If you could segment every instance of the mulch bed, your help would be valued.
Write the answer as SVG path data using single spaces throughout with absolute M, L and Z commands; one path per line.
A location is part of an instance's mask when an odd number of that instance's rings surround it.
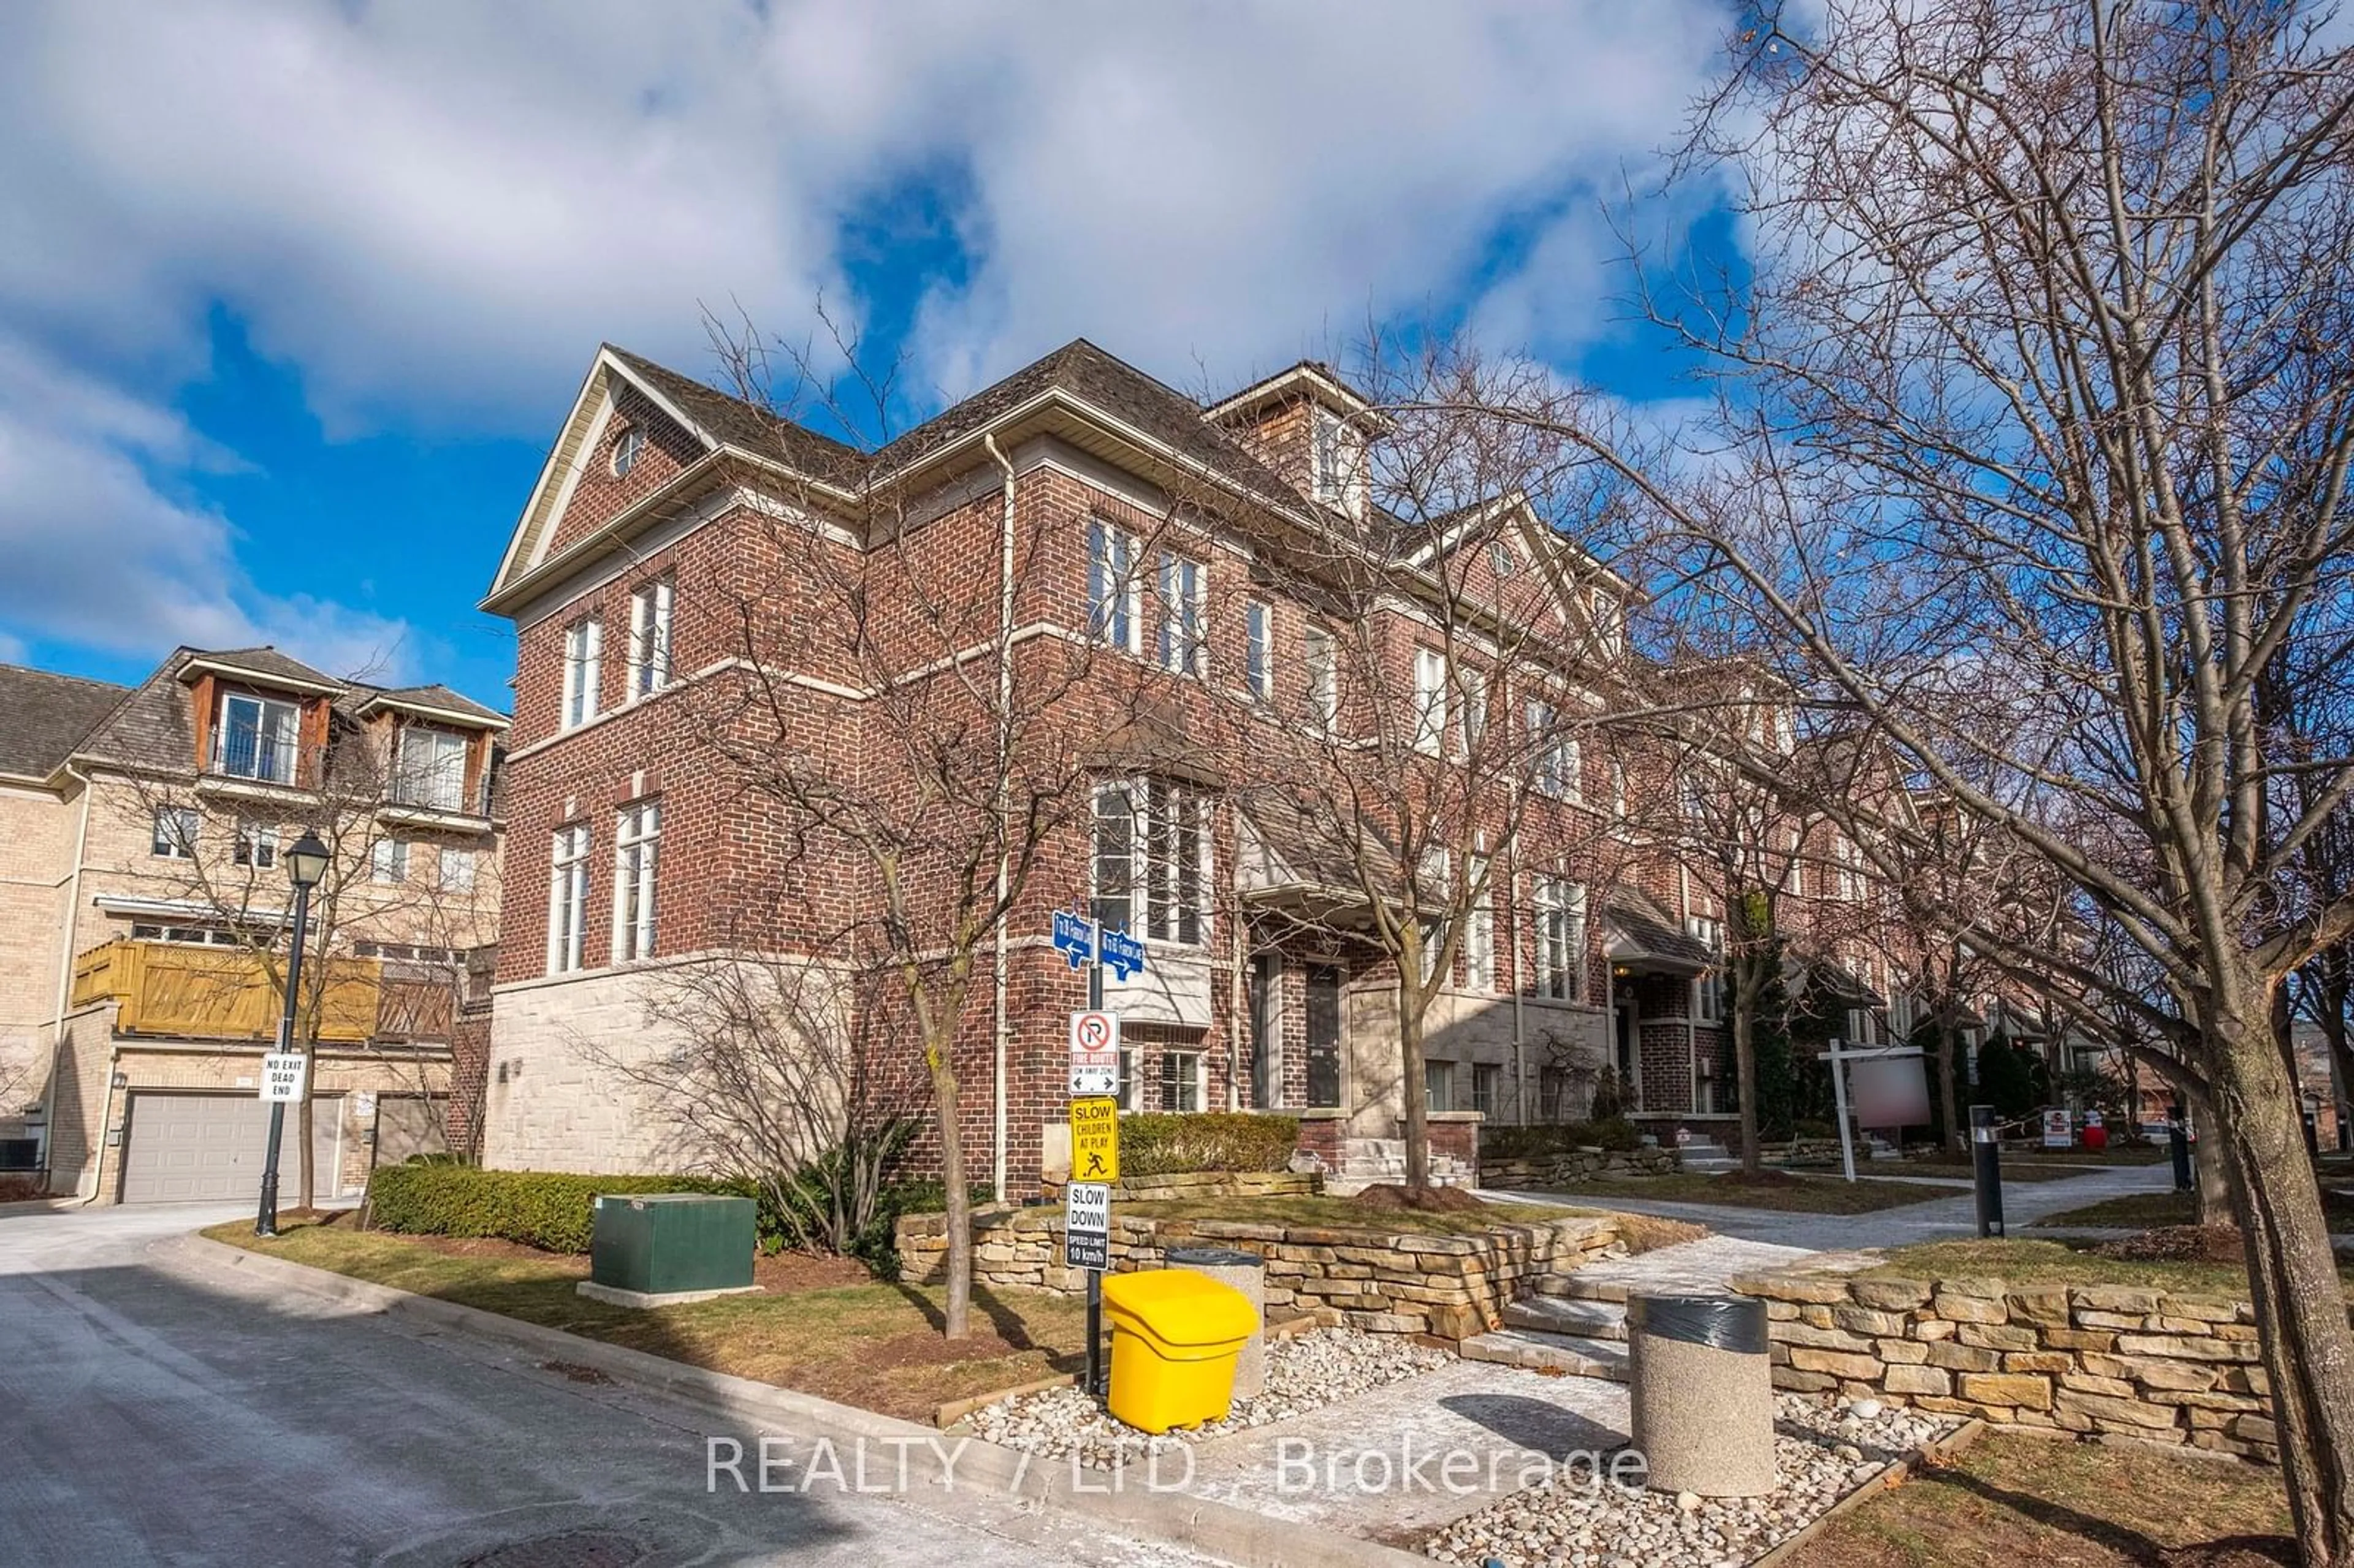
M 2241 1231 L 2233 1225 L 2159 1227 L 2094 1245 L 2087 1250 L 2097 1255 L 2128 1261 L 2240 1263 L 2246 1257 Z

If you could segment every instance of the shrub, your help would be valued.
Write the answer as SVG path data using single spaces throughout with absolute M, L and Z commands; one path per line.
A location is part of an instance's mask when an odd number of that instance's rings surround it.
M 1120 1168 L 1124 1177 L 1209 1171 L 1271 1171 L 1286 1170 L 1298 1143 L 1299 1118 L 1253 1113 L 1143 1113 L 1124 1115 L 1119 1118 Z
M 1498 1159 L 1522 1159 L 1567 1152 L 1583 1147 L 1624 1152 L 1640 1148 L 1640 1133 L 1633 1123 L 1621 1116 L 1584 1122 L 1483 1128 L 1479 1138 L 1482 1156 Z
M 1831 1122 L 1810 1118 L 1802 1118 L 1794 1123 L 1794 1136 L 1798 1139 L 1835 1139 L 1838 1135 L 1837 1126 Z
M 370 1181 L 366 1203 L 369 1222 L 375 1228 L 405 1234 L 499 1238 L 556 1253 L 587 1253 L 593 1240 L 593 1201 L 599 1193 L 689 1192 L 755 1196 L 748 1183 L 705 1177 L 647 1175 L 598 1175 L 483 1170 L 454 1164 L 418 1163 L 378 1169 Z

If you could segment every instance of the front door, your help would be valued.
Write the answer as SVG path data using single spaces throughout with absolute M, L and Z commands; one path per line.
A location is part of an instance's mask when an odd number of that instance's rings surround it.
M 1273 1106 L 1278 1079 L 1276 1060 L 1279 1033 L 1279 991 L 1282 961 L 1277 954 L 1257 954 L 1251 963 L 1248 982 L 1251 1107 L 1263 1109 Z
M 1614 1012 L 1616 1068 L 1623 1109 L 1631 1110 L 1638 1106 L 1638 1086 L 1637 1067 L 1639 1028 L 1635 1000 L 1630 988 L 1621 986 L 1617 994 Z
M 1310 966 L 1306 976 L 1305 1033 L 1306 1100 L 1310 1107 L 1338 1107 L 1341 1104 L 1341 970 L 1335 965 Z

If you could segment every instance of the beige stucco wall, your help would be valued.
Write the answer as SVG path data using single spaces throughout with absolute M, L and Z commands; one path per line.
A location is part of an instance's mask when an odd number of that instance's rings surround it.
M 1523 1119 L 1514 1096 L 1522 1055 L 1515 1038 L 1524 1040 L 1529 1118 L 1534 1118 L 1540 1073 L 1558 1048 L 1591 1069 L 1609 1062 L 1608 1014 L 1595 1007 L 1529 998 L 1516 999 L 1508 993 L 1447 990 L 1434 997 L 1425 1017 L 1425 1056 L 1455 1063 L 1457 1109 L 1470 1109 L 1474 1065 L 1494 1065 L 1503 1068 L 1503 1091 L 1491 1119 L 1500 1124 Z M 1403 1111 L 1395 988 L 1385 979 L 1363 982 L 1343 993 L 1345 1101 L 1351 1108 L 1345 1135 L 1359 1138 L 1394 1138 Z
M 604 1173 L 665 1172 L 693 1169 L 698 1150 L 652 1089 L 631 1080 L 630 1069 L 654 1060 L 675 1038 L 649 1018 L 648 1001 L 664 970 L 597 970 L 563 979 L 521 982 L 499 988 L 493 1002 L 488 1080 L 484 1099 L 483 1163 L 491 1168 Z

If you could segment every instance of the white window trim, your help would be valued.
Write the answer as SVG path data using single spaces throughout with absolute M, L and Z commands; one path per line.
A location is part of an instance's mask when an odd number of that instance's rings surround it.
M 1165 1102 L 1157 1107 L 1161 1111 L 1178 1114 L 1197 1114 L 1208 1108 L 1209 1101 L 1206 1068 L 1208 1054 L 1206 1050 L 1196 1047 L 1163 1047 L 1156 1065 L 1155 1078 L 1155 1097 Z M 1166 1104 L 1167 1064 L 1180 1058 L 1190 1059 L 1193 1106 L 1189 1112 Z
M 1156 619 L 1153 654 L 1156 664 L 1172 673 L 1198 678 L 1205 673 L 1206 643 L 1207 564 L 1166 547 L 1159 553 L 1155 576 L 1159 614 Z M 1193 580 L 1190 591 L 1182 585 L 1189 569 Z
M 397 885 L 408 882 L 410 869 L 408 842 L 393 835 L 376 839 L 370 846 L 370 880 L 378 885 Z
M 476 888 L 479 873 L 478 851 L 471 848 L 445 845 L 439 851 L 438 885 L 442 891 L 453 893 L 472 893 Z M 461 874 L 453 877 L 451 871 L 452 865 L 461 865 L 465 868 Z
M 615 868 L 611 941 L 611 959 L 616 964 L 650 959 L 656 951 L 662 805 L 659 800 L 639 801 L 620 809 L 617 815 L 614 864 Z
M 151 816 L 151 857 L 171 860 L 195 860 L 196 838 L 201 831 L 201 814 L 196 808 L 165 805 L 154 807 Z
M 601 656 L 601 619 L 590 615 L 572 622 L 565 630 L 562 701 L 558 730 L 578 729 L 599 715 Z
M 301 744 L 302 707 L 297 701 L 236 691 L 223 693 L 217 711 L 210 765 L 215 772 L 260 782 L 285 785 L 294 783 Z M 265 721 L 273 710 L 282 710 L 290 718 L 285 727 L 286 742 L 282 772 L 233 773 L 228 767 L 229 710 L 239 702 L 256 706 L 256 744 L 258 749 L 268 728 Z
M 1585 955 L 1587 935 L 1587 893 L 1583 885 L 1556 877 L 1539 877 L 1535 889 L 1535 994 L 1548 1001 L 1584 1001 L 1586 982 Z M 1557 938 L 1551 928 L 1551 922 L 1557 917 L 1564 923 Z M 1550 951 L 1558 945 L 1561 952 Z
M 1090 909 L 1103 895 L 1096 838 L 1107 792 L 1124 792 L 1129 806 L 1129 833 L 1128 851 L 1128 933 L 1149 941 L 1194 950 L 1207 950 L 1214 941 L 1214 800 L 1200 786 L 1158 775 L 1140 775 L 1097 780 L 1089 819 L 1088 873 Z M 1198 939 L 1190 941 L 1177 935 L 1156 935 L 1152 929 L 1156 900 L 1165 898 L 1173 934 L 1185 910 L 1179 898 L 1180 881 L 1176 866 L 1164 863 L 1154 852 L 1150 791 L 1156 783 L 1168 790 L 1190 793 L 1198 803 L 1199 870 L 1194 914 Z
M 1689 933 L 1707 946 L 1714 956 L 1712 972 L 1694 978 L 1692 1009 L 1695 1022 L 1716 1026 L 1724 1023 L 1726 998 L 1722 923 L 1714 918 L 1694 916 L 1687 920 Z
M 674 580 L 667 574 L 640 586 L 631 596 L 631 625 L 626 663 L 625 703 L 644 700 L 668 687 L 673 680 L 672 642 L 674 614 Z
M 1466 990 L 1479 993 L 1491 993 L 1497 989 L 1494 913 L 1492 885 L 1481 886 L 1481 878 L 1489 873 L 1486 858 L 1474 855 L 1469 863 L 1468 874 L 1475 892 L 1468 912 L 1463 947 Z
M 429 725 L 403 724 L 396 737 L 396 797 L 401 803 L 451 810 L 462 810 L 466 806 L 464 785 L 470 744 L 466 736 Z M 428 759 L 421 768 L 412 761 L 412 741 L 427 741 Z
M 572 973 L 583 966 L 588 860 L 590 840 L 588 823 L 577 823 L 557 830 L 552 836 L 552 858 L 547 933 L 546 969 L 549 974 Z
M 1138 541 L 1132 532 L 1101 516 L 1089 517 L 1087 535 L 1087 634 L 1094 641 L 1132 654 L 1140 653 L 1142 625 Z M 1103 546 L 1099 562 L 1098 542 Z
M 1307 715 L 1310 724 L 1319 733 L 1330 736 L 1338 731 L 1340 691 L 1337 636 L 1327 628 L 1310 622 L 1302 632 L 1302 649 L 1307 684 Z
M 1275 693 L 1273 633 L 1274 622 L 1272 605 L 1265 599 L 1254 599 L 1246 602 L 1245 613 L 1246 652 L 1246 685 L 1251 695 L 1262 702 L 1272 702 Z
M 1414 657 L 1413 744 L 1416 749 L 1435 756 L 1441 748 L 1448 729 L 1447 668 L 1444 652 L 1436 649 L 1416 647 Z

